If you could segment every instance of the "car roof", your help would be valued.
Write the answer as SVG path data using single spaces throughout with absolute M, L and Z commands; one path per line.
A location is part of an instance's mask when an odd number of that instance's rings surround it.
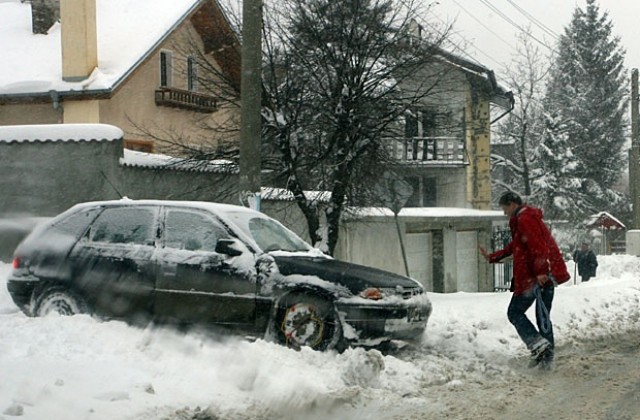
M 118 207 L 129 206 L 133 207 L 146 205 L 157 206 L 179 207 L 184 208 L 201 209 L 212 212 L 222 219 L 225 223 L 236 227 L 236 234 L 240 236 L 245 242 L 249 244 L 255 249 L 260 249 L 254 239 L 244 233 L 231 218 L 226 216 L 231 213 L 240 214 L 244 217 L 252 217 L 269 218 L 264 214 L 259 212 L 245 207 L 235 205 L 219 203 L 199 201 L 159 200 L 141 199 L 143 200 L 133 200 L 125 197 L 119 200 L 98 201 L 79 203 L 70 208 L 67 212 L 74 212 L 78 210 L 100 207 Z
M 130 199 L 125 197 L 119 200 L 95 201 L 75 204 L 71 209 L 75 210 L 85 208 L 105 206 L 138 206 L 142 205 L 165 206 L 187 207 L 207 210 L 215 212 L 230 213 L 228 212 L 252 214 L 256 216 L 264 216 L 262 213 L 248 208 L 236 205 L 201 201 L 160 200 L 154 200 L 148 199 L 136 200 Z

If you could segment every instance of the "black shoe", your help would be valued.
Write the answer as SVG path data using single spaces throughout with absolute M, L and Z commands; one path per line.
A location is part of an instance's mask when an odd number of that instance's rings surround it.
M 529 363 L 529 368 L 533 368 L 539 365 L 544 358 L 552 358 L 552 350 L 550 342 L 544 338 L 540 338 L 537 342 L 532 345 L 530 349 L 531 353 L 531 359 Z

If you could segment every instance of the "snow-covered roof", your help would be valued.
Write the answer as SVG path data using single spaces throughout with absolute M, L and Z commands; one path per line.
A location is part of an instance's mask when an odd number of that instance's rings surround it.
M 401 218 L 416 218 L 465 219 L 474 218 L 476 219 L 499 220 L 506 218 L 502 211 L 488 210 L 481 210 L 464 208 L 442 207 L 407 207 L 402 209 L 398 215 Z M 369 218 L 382 217 L 394 217 L 393 211 L 387 208 L 379 207 L 363 207 L 353 208 L 348 209 L 348 213 L 356 217 L 365 217 Z
M 22 125 L 0 126 L 0 142 L 6 143 L 21 142 L 37 142 L 60 141 L 64 142 L 73 141 L 111 141 L 123 138 L 123 131 L 119 128 L 112 125 L 104 124 L 46 124 L 42 125 Z
M 585 221 L 585 225 L 589 227 L 603 227 L 607 229 L 625 229 L 626 227 L 621 221 L 606 211 L 602 211 L 594 215 L 592 215 Z
M 127 149 L 124 149 L 124 155 L 120 160 L 120 164 L 124 166 L 134 167 L 175 170 L 197 172 L 232 173 L 237 173 L 239 169 L 235 163 L 227 160 L 214 160 L 210 161 L 179 158 L 161 154 L 146 153 Z
M 115 87 L 171 33 L 173 29 L 203 0 L 96 0 L 97 16 L 98 66 L 86 81 L 73 83 L 62 81 L 61 46 L 61 24 L 56 22 L 46 35 L 32 34 L 31 3 L 18 0 L 1 0 L 0 5 L 0 54 L 2 61 L 0 68 L 0 95 L 20 95 L 61 91 L 101 91 Z
M 435 207 L 408 207 L 402 209 L 398 216 L 404 218 L 440 218 L 453 219 L 460 218 L 467 219 L 472 218 L 492 220 L 497 220 L 506 219 L 502 211 L 469 209 L 465 208 Z M 349 207 L 345 209 L 345 217 L 370 218 L 380 217 L 385 218 L 394 216 L 393 211 L 388 208 L 382 207 Z M 280 188 L 261 187 L 261 200 L 284 201 L 294 201 L 294 196 L 289 190 Z M 328 191 L 304 191 L 305 195 L 308 200 L 325 203 L 329 202 L 332 194 Z
M 512 92 L 508 91 L 497 82 L 494 72 L 488 68 L 476 62 L 471 61 L 442 48 L 437 48 L 437 55 L 443 60 L 467 73 L 487 82 L 492 91 L 491 101 L 497 105 L 509 110 L 513 108 L 514 101 Z

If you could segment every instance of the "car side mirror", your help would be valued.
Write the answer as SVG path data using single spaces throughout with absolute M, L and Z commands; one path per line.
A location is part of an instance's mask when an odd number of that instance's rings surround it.
M 232 257 L 241 255 L 242 251 L 236 248 L 236 241 L 233 239 L 219 239 L 216 244 L 215 252 L 219 254 L 227 255 Z

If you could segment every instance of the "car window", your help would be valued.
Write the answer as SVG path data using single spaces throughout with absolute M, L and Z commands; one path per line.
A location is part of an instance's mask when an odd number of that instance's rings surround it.
M 306 243 L 275 221 L 267 218 L 256 217 L 249 220 L 248 227 L 251 235 L 263 251 L 270 251 L 279 250 L 295 252 L 296 251 L 306 251 L 310 248 Z
M 99 210 L 100 209 L 94 208 L 86 209 L 72 213 L 66 216 L 53 221 L 51 225 L 48 229 L 48 233 L 67 235 L 77 238 L 81 236 L 86 230 L 88 226 L 95 217 Z
M 115 208 L 107 208 L 100 214 L 92 226 L 89 239 L 94 242 L 121 243 L 143 244 L 150 245 L 154 244 L 155 228 L 155 211 L 151 208 L 140 208 L 119 207 Z
M 164 236 L 164 244 L 165 248 L 172 248 L 196 251 L 197 250 L 207 251 L 211 252 L 215 251 L 217 240 L 221 238 L 229 238 L 230 236 L 222 225 L 214 219 L 201 213 L 186 210 L 168 209 L 166 213 Z

